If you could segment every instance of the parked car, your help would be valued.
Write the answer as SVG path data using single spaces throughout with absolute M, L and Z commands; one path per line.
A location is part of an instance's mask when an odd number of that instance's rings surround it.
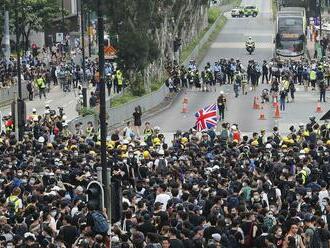
M 244 9 L 240 7 L 235 7 L 237 8 L 232 9 L 231 14 L 232 17 L 243 17 L 244 15 Z
M 244 14 L 246 17 L 253 16 L 251 17 L 256 17 L 258 14 L 258 10 L 256 6 L 252 5 L 248 5 L 244 7 Z

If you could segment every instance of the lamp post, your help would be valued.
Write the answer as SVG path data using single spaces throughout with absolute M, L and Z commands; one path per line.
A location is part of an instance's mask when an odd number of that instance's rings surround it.
M 83 86 L 82 90 L 83 100 L 83 106 L 86 107 L 87 107 L 87 87 L 86 74 L 86 70 L 85 51 L 85 35 L 84 16 L 84 7 L 83 0 L 80 0 L 80 12 L 81 18 L 80 17 L 81 24 L 80 22 L 81 29 L 81 33 L 82 41 L 81 46 L 82 44 L 82 60 L 83 78 Z
M 24 101 L 22 97 L 21 73 L 21 65 L 20 50 L 19 39 L 20 33 L 18 15 L 18 1 L 14 0 L 15 16 L 15 22 L 16 48 L 17 60 L 16 67 L 17 77 L 18 91 L 18 95 L 17 100 L 15 105 L 15 127 L 19 142 L 23 139 L 25 122 L 25 105 Z
M 111 223 L 111 214 L 110 203 L 111 195 L 110 186 L 111 176 L 108 177 L 107 159 L 106 142 L 107 135 L 106 112 L 105 89 L 104 71 L 105 67 L 104 40 L 104 23 L 102 7 L 102 0 L 97 0 L 98 30 L 98 35 L 99 49 L 98 53 L 99 59 L 99 73 L 100 95 L 100 111 L 99 116 L 100 122 L 101 144 L 101 155 L 102 175 L 102 179 L 104 187 L 104 200 L 108 215 Z

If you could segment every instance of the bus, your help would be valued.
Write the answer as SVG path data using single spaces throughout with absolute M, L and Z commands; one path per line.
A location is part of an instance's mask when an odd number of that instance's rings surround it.
M 285 14 L 283 13 L 288 14 L 292 14 L 296 15 L 294 14 L 301 16 L 303 18 L 304 30 L 308 29 L 307 28 L 307 19 L 306 12 L 305 8 L 301 7 L 282 7 L 280 11 L 280 13 Z
M 305 16 L 301 13 L 293 11 L 288 11 L 282 10 L 278 12 L 276 26 L 275 49 L 276 55 L 287 57 L 296 57 L 304 55 L 306 39 L 305 36 L 306 29 L 305 26 Z

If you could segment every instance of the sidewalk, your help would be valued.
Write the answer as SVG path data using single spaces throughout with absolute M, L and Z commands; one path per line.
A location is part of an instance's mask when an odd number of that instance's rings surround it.
M 77 89 L 73 89 L 69 92 L 63 92 L 59 85 L 55 86 L 51 85 L 50 93 L 46 93 L 46 99 L 44 98 L 40 99 L 38 94 L 34 97 L 33 101 L 25 100 L 26 106 L 26 113 L 27 115 L 31 114 L 33 108 L 35 108 L 38 114 L 43 114 L 45 109 L 45 105 L 49 105 L 52 110 L 56 110 L 58 113 L 58 107 L 64 107 L 64 112 L 67 117 L 67 122 L 79 116 L 76 110 L 76 105 L 79 98 Z M 0 107 L 0 111 L 1 111 L 3 115 L 8 115 L 11 111 L 10 105 Z M 95 91 L 94 87 L 90 85 L 87 90 L 87 101 L 89 101 L 90 93 Z M 112 94 L 109 98 L 106 91 L 106 100 L 111 99 L 119 94 Z

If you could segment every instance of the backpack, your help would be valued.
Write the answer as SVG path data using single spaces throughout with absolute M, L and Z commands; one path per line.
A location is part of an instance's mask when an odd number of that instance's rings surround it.
M 159 174 L 163 176 L 165 176 L 167 173 L 168 172 L 165 160 L 164 158 L 160 158 L 158 164 L 156 171 L 158 175 Z
M 237 231 L 234 233 L 229 231 L 225 234 L 221 234 L 221 241 L 222 247 L 229 248 L 237 248 L 241 247 L 238 241 L 237 240 L 236 234 L 239 232 Z
M 227 199 L 227 207 L 230 208 L 235 208 L 239 206 L 239 200 L 237 196 L 233 195 L 231 197 L 230 195 Z
M 266 227 L 267 227 L 267 229 L 269 232 L 274 225 L 274 219 L 270 217 L 266 216 L 265 218 L 264 216 L 263 222 L 263 226 Z
M 276 203 L 277 198 L 276 195 L 276 190 L 275 188 L 271 188 L 267 195 L 268 196 L 269 204 L 273 204 Z
M 227 140 L 229 136 L 228 134 L 228 130 L 226 129 L 224 129 L 221 131 L 220 138 L 222 141 L 227 141 Z
M 92 230 L 96 233 L 99 234 L 103 234 L 107 233 L 108 229 L 109 229 L 109 225 L 107 220 L 103 214 L 99 211 L 93 211 L 92 214 L 91 213 L 94 223 Z
M 312 248 L 320 248 L 322 247 L 322 243 L 319 230 L 318 228 L 314 229 L 308 228 L 312 230 L 313 230 L 313 234 L 310 239 L 310 242 L 309 247 Z

